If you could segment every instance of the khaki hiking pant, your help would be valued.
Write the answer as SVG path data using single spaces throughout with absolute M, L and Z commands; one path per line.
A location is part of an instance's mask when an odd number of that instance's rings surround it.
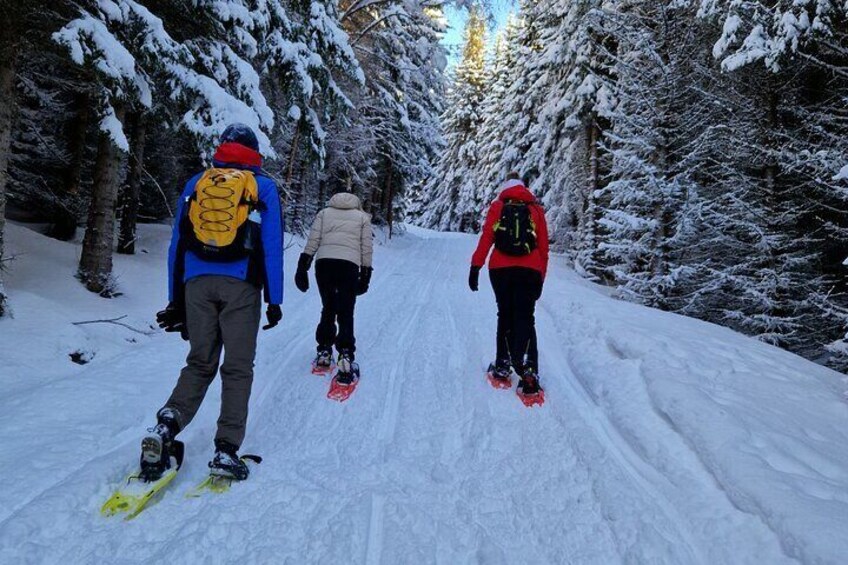
M 181 431 L 192 421 L 218 371 L 222 348 L 224 352 L 224 361 L 220 368 L 222 387 L 221 407 L 216 437 L 239 448 L 244 440 L 251 390 L 258 329 L 261 319 L 261 293 L 257 287 L 247 282 L 230 277 L 209 275 L 188 280 L 185 289 L 187 325 L 191 350 L 176 386 L 165 407 L 176 410 Z

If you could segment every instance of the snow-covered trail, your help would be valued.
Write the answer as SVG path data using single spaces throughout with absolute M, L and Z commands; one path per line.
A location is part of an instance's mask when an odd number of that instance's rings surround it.
M 186 500 L 182 495 L 204 476 L 217 416 L 219 388 L 211 389 L 204 408 L 181 437 L 187 444 L 186 466 L 163 500 L 129 523 L 101 518 L 97 510 L 112 486 L 134 466 L 140 435 L 172 388 L 186 347 L 172 336 L 160 336 L 127 354 L 18 391 L 0 404 L 0 426 L 25 452 L 3 449 L 0 465 L 7 487 L 0 496 L 0 562 L 51 563 L 155 562 L 254 563 L 729 563 L 836 562 L 848 546 L 841 533 L 848 524 L 848 415 L 835 373 L 713 326 L 614 301 L 555 263 L 538 312 L 542 375 L 549 403 L 530 411 L 510 392 L 492 390 L 482 375 L 494 347 L 495 301 L 485 279 L 476 295 L 465 287 L 473 238 L 415 230 L 378 250 L 372 290 L 357 305 L 357 336 L 363 377 L 355 396 L 343 405 L 325 399 L 329 381 L 308 372 L 320 300 L 315 289 L 303 296 L 289 285 L 282 327 L 261 336 L 248 437 L 243 449 L 266 458 L 250 479 L 223 496 Z M 731 390 L 738 376 L 759 364 L 774 374 L 751 380 L 751 387 L 773 378 L 779 395 L 803 394 L 813 399 L 792 414 L 776 414 L 786 429 L 766 429 L 773 420 L 733 409 L 748 398 Z M 807 433 L 806 444 L 786 450 L 800 432 Z M 778 486 L 777 501 L 757 489 Z M 721 432 L 745 436 L 733 443 Z M 765 465 L 745 464 L 747 455 Z

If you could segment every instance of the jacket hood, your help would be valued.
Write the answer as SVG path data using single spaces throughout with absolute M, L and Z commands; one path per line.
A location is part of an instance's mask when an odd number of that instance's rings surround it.
M 502 201 L 512 200 L 532 203 L 536 201 L 535 197 L 524 185 L 520 180 L 511 180 L 504 184 L 502 191 L 499 196 L 498 199 Z
M 361 209 L 361 204 L 360 199 L 352 193 L 343 192 L 335 195 L 330 199 L 329 204 L 330 207 L 343 210 L 352 209 Z

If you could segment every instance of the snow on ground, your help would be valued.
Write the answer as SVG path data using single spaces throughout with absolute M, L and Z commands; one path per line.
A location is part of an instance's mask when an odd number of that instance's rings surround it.
M 373 287 L 358 305 L 357 329 L 364 377 L 354 397 L 344 405 L 326 400 L 327 380 L 308 372 L 320 300 L 315 290 L 304 296 L 289 285 L 281 327 L 261 335 L 246 450 L 266 457 L 250 479 L 224 496 L 187 500 L 183 494 L 203 477 L 212 449 L 220 388 L 211 389 L 205 406 L 181 438 L 187 443 L 186 465 L 165 498 L 131 522 L 101 519 L 97 510 L 114 485 L 135 467 L 139 439 L 173 386 L 187 347 L 178 337 L 157 332 L 149 337 L 114 324 L 70 325 L 79 321 L 117 317 L 138 330 L 148 330 L 164 300 L 165 226 L 143 228 L 139 256 L 115 258 L 124 296 L 108 301 L 85 292 L 72 278 L 79 246 L 47 240 L 24 227 L 10 225 L 10 250 L 20 255 L 7 282 L 16 318 L 0 321 L 0 425 L 4 438 L 0 459 L 0 563 L 150 563 L 653 563 L 843 563 L 848 552 L 848 417 L 842 376 L 798 357 L 709 324 L 613 300 L 555 260 L 538 313 L 542 371 L 548 402 L 543 408 L 525 409 L 513 393 L 492 390 L 482 376 L 494 345 L 495 302 L 487 283 L 477 295 L 466 290 L 467 266 L 474 238 L 414 230 L 377 249 Z M 79 349 L 94 355 L 83 367 L 70 362 L 68 354 Z M 290 282 L 299 247 L 289 249 L 286 280 Z

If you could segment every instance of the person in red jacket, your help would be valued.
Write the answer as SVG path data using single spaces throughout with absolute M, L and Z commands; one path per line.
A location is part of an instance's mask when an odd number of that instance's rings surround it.
M 470 290 L 477 292 L 479 285 L 479 274 L 493 246 L 495 247 L 488 264 L 490 278 L 498 306 L 497 345 L 496 361 L 489 367 L 489 376 L 496 387 L 498 379 L 508 388 L 512 368 L 520 376 L 518 391 L 529 397 L 541 393 L 538 375 L 538 352 L 535 327 L 535 306 L 542 293 L 549 257 L 549 241 L 544 209 L 520 179 L 519 173 L 511 172 L 498 198 L 490 205 L 477 248 L 472 257 L 469 281 Z M 506 232 L 507 217 L 517 233 L 519 223 L 530 226 L 522 230 L 533 232 L 519 237 L 520 248 L 516 247 L 514 234 L 508 234 L 506 241 L 497 231 Z M 515 207 L 506 212 L 506 207 Z

